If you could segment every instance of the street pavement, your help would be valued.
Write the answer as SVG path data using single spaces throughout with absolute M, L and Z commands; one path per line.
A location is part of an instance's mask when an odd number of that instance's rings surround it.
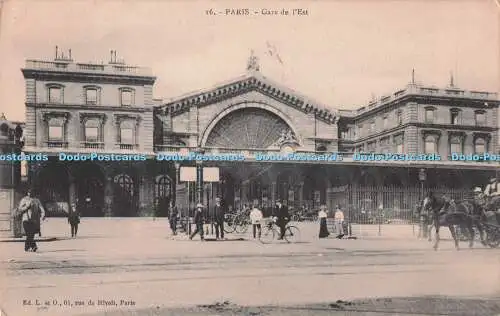
M 167 314 L 168 309 L 200 305 L 235 304 L 239 306 L 294 306 L 302 304 L 323 304 L 331 302 L 380 297 L 450 296 L 475 299 L 500 298 L 500 254 L 498 249 L 488 249 L 476 242 L 475 249 L 468 249 L 466 243 L 462 243 L 462 251 L 456 251 L 450 239 L 442 241 L 440 250 L 435 252 L 429 242 L 415 239 L 411 226 L 383 226 L 379 235 L 379 227 L 361 227 L 358 240 L 317 239 L 318 223 L 298 223 L 301 233 L 301 242 L 291 244 L 280 241 L 264 244 L 252 239 L 250 233 L 242 235 L 228 234 L 226 241 L 189 241 L 184 234 L 172 237 L 166 219 L 135 218 L 131 219 L 102 218 L 98 219 L 82 219 L 78 239 L 69 238 L 69 226 L 66 220 L 50 218 L 44 224 L 42 230 L 44 237 L 56 237 L 56 241 L 39 243 L 39 252 L 25 253 L 21 242 L 0 242 L 0 305 L 5 315 L 76 315 L 80 314 L 113 315 L 118 310 L 135 315 L 175 315 L 189 314 L 181 312 Z M 216 315 L 225 313 L 211 310 L 201 313 Z M 291 314 L 290 310 L 279 315 Z

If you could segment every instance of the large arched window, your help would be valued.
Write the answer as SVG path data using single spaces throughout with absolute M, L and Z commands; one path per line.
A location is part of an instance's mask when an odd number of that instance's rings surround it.
M 114 180 L 115 184 L 119 185 L 128 195 L 133 196 L 134 194 L 134 184 L 133 179 L 129 176 L 125 174 L 121 174 L 117 176 L 116 176 Z
M 156 180 L 155 187 L 156 197 L 159 198 L 168 198 L 171 196 L 172 192 L 172 183 L 171 179 L 167 176 L 165 175 L 161 175 L 163 176 L 159 176 Z

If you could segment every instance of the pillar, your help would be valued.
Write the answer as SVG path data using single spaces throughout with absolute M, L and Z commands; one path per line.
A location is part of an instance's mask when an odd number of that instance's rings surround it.
M 112 217 L 113 215 L 113 208 L 112 210 L 113 202 L 113 181 L 114 181 L 113 177 L 112 177 L 108 175 L 106 178 L 105 184 L 104 197 L 104 216 L 107 217 Z
M 153 216 L 154 209 L 153 205 L 154 197 L 154 182 L 149 175 L 145 175 L 140 178 L 139 187 L 139 205 L 138 216 Z
M 196 164 L 196 189 L 197 203 L 199 203 L 203 205 L 204 198 L 203 197 L 203 168 L 202 161 L 197 161 Z

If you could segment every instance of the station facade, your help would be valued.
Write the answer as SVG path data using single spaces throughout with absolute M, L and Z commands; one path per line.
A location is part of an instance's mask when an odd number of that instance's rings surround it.
M 195 198 L 195 184 L 179 181 L 179 170 L 187 166 L 195 166 L 195 161 L 159 161 L 155 159 L 157 153 L 168 154 L 194 152 L 209 154 L 244 154 L 247 159 L 238 162 L 218 161 L 202 162 L 205 167 L 219 167 L 220 181 L 204 185 L 204 202 L 209 205 L 216 196 L 221 196 L 232 209 L 253 203 L 266 207 L 278 198 L 295 207 L 303 206 L 314 208 L 323 203 L 334 205 L 339 187 L 389 187 L 402 189 L 420 187 L 419 173 L 425 169 L 425 186 L 467 191 L 476 185 L 484 185 L 498 168 L 499 162 L 456 162 L 447 160 L 452 153 L 475 154 L 486 152 L 498 154 L 498 99 L 495 93 L 462 90 L 451 84 L 445 88 L 427 87 L 411 82 L 401 90 L 373 101 L 358 110 L 334 110 L 265 77 L 254 60 L 250 60 L 245 74 L 232 80 L 166 102 L 153 98 L 153 87 L 156 79 L 147 68 L 129 66 L 119 60 L 112 50 L 108 64 L 75 63 L 70 54 L 56 50 L 56 58 L 50 61 L 28 60 L 22 70 L 26 84 L 26 116 L 23 153 L 46 154 L 46 161 L 29 161 L 26 171 L 26 184 L 46 205 L 50 212 L 61 212 L 71 200 L 77 202 L 84 216 L 161 216 L 165 214 L 170 201 L 186 209 Z M 280 154 L 292 152 L 306 154 L 340 153 L 342 161 L 294 161 L 264 162 L 255 160 L 255 153 Z M 440 154 L 442 161 L 380 161 L 360 162 L 353 158 L 353 153 L 373 153 Z M 60 152 L 70 154 L 97 154 L 117 157 L 122 161 L 60 161 Z M 408 202 L 398 202 L 401 209 L 407 207 Z M 120 159 L 126 155 L 132 160 Z

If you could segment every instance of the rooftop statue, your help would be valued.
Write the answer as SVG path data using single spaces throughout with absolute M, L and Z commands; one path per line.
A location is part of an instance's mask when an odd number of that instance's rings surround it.
M 252 50 L 251 49 L 251 54 L 248 60 L 247 66 L 247 70 L 252 71 L 259 71 L 260 69 L 259 63 L 259 59 L 258 57 L 254 55 L 254 51 Z

